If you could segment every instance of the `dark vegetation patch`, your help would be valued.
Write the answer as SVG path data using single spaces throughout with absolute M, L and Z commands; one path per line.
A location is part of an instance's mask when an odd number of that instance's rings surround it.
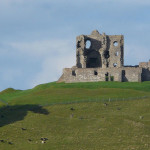
M 12 123 L 15 123 L 17 121 L 24 120 L 24 119 L 28 112 L 29 111 L 40 114 L 48 115 L 50 113 L 45 109 L 41 107 L 43 106 L 33 105 L 15 105 L 13 106 L 6 106 L 0 107 L 0 127 L 2 127 L 6 125 L 8 125 Z M 27 128 L 21 127 L 21 128 L 24 132 L 26 129 Z

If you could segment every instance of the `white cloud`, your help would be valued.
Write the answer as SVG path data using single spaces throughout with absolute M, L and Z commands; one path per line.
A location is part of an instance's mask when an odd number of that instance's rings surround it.
M 39 84 L 46 83 L 54 81 L 57 81 L 62 74 L 63 67 L 64 68 L 69 67 L 73 67 L 71 66 L 75 65 L 75 56 L 70 54 L 69 54 L 65 56 L 61 56 L 57 57 L 58 56 L 51 58 L 53 57 L 48 57 L 42 64 L 42 70 L 37 74 L 33 80 L 30 85 L 31 88 Z
M 13 49 L 17 50 L 17 51 L 26 55 L 28 55 L 36 57 L 40 57 L 56 54 L 61 55 L 65 54 L 69 52 L 70 54 L 73 51 L 74 47 L 74 43 L 71 42 L 74 40 L 64 40 L 56 39 L 54 40 L 46 40 L 42 41 L 28 42 L 22 42 L 24 43 L 18 42 L 14 42 L 9 44 Z
M 33 58 L 39 58 L 37 59 L 41 62 L 41 66 L 38 67 L 41 68 L 41 69 L 29 83 L 30 88 L 31 88 L 39 84 L 45 83 L 58 80 L 59 77 L 61 76 L 63 68 L 68 67 L 73 67 L 71 66 L 75 65 L 75 43 L 72 43 L 73 40 L 62 40 L 59 39 L 55 40 L 49 40 L 41 41 L 18 43 L 19 42 L 10 43 L 9 45 L 15 50 L 19 53 L 22 53 L 23 55 L 27 55 Z

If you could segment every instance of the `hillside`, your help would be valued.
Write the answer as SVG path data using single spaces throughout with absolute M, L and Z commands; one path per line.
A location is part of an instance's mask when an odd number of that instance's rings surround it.
M 109 150 L 126 150 L 130 149 L 141 150 L 146 150 L 150 149 L 150 82 L 134 83 L 105 82 L 85 83 L 70 83 L 70 84 L 51 82 L 53 83 L 43 84 L 35 87 L 35 88 L 23 91 L 10 88 L 0 92 L 0 149 L 5 150 L 24 150 L 28 149 L 43 150 L 50 150 L 48 149 L 57 150 Z M 43 144 L 41 138 L 48 138 Z
M 125 98 L 125 99 L 138 97 L 149 96 L 150 96 L 150 82 L 135 83 L 125 82 L 121 83 L 117 82 L 110 82 L 80 83 L 70 83 L 64 84 L 66 83 L 59 83 L 53 82 L 51 83 L 43 84 L 39 85 L 32 89 L 21 91 L 23 90 L 15 90 L 11 88 L 9 88 L 1 92 L 0 93 L 0 97 L 3 101 L 7 102 L 11 105 L 20 104 L 37 104 L 44 105 L 56 103 L 61 103 L 77 101 L 86 100 L 107 99 L 111 98 L 112 99 Z

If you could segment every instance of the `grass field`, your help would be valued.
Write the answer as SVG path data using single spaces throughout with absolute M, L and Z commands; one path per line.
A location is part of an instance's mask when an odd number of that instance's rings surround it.
M 15 90 L 10 88 L 0 92 L 0 150 L 149 150 L 150 148 L 150 82 L 134 83 L 105 82 L 87 83 L 73 83 L 69 84 L 52 82 L 54 83 L 43 84 L 28 90 L 23 91 L 19 90 Z M 42 143 L 41 138 L 47 138 L 46 143 Z M 82 101 L 85 100 L 90 100 L 91 102 L 86 102 L 78 103 L 78 101 Z M 136 99 L 136 97 L 143 97 L 144 95 L 148 98 Z M 112 99 L 112 101 L 107 102 L 103 101 L 106 99 Z M 132 101 L 128 99 L 132 97 Z M 98 100 L 98 103 L 93 101 Z M 69 102 L 72 104 L 65 104 Z M 63 102 L 64 104 L 58 104 Z M 121 100 L 123 98 L 126 100 Z

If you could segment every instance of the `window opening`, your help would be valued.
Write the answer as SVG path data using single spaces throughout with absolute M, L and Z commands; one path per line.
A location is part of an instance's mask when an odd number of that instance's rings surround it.
M 114 63 L 113 66 L 116 67 L 117 67 L 117 63 Z
M 91 41 L 89 40 L 87 40 L 85 44 L 86 49 L 89 49 L 91 46 Z
M 105 75 L 105 81 L 108 81 L 109 80 L 109 76 L 108 71 Z
M 98 75 L 98 72 L 96 71 L 94 71 L 94 75 Z
M 76 73 L 74 69 L 72 72 L 72 76 L 76 76 Z
M 118 56 L 119 54 L 118 50 L 115 54 L 115 56 Z
M 113 44 L 114 46 L 118 46 L 118 42 L 116 40 Z

